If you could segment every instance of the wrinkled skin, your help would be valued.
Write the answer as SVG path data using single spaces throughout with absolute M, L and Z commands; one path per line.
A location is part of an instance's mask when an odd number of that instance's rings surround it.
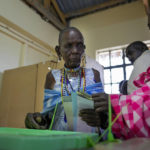
M 93 93 L 92 98 L 94 102 L 94 108 L 97 113 L 106 112 L 108 112 L 108 94 L 104 93 L 96 93 L 98 94 L 94 94 Z
M 81 33 L 78 32 L 74 30 L 70 30 L 65 32 L 64 33 L 62 36 L 62 43 L 61 41 L 59 48 L 58 46 L 61 55 L 63 58 L 65 62 L 65 66 L 68 68 L 75 68 L 80 66 L 81 59 L 84 53 L 84 51 L 85 47 L 83 38 Z
M 107 116 L 108 112 L 108 94 L 104 93 L 96 93 L 98 94 L 94 94 L 93 93 L 92 98 L 94 102 L 94 107 L 93 111 L 92 109 L 84 109 L 80 111 L 80 114 L 79 114 L 83 121 L 84 121 L 89 125 L 95 127 L 99 127 L 106 128 L 108 123 L 107 121 L 108 115 Z
M 65 62 L 65 66 L 68 68 L 75 68 L 80 66 L 81 59 L 83 54 L 84 54 L 85 45 L 84 44 L 84 40 L 82 34 L 78 31 L 71 29 L 65 32 L 64 32 L 61 38 L 61 42 L 58 44 L 60 45 L 55 47 L 57 53 L 60 58 L 62 56 Z M 48 129 L 52 116 L 50 117 L 46 117 L 39 113 L 28 113 L 26 116 L 25 121 L 25 125 L 27 128 L 36 129 Z M 50 75 L 47 75 L 45 86 L 46 89 L 53 89 L 55 81 L 55 80 L 51 73 L 48 74 Z
M 79 115 L 82 119 L 84 121 L 90 126 L 96 127 L 95 126 L 99 127 L 101 124 L 100 118 L 98 113 L 96 113 L 94 109 L 84 109 L 80 111 Z
M 50 123 L 49 121 L 50 121 L 47 117 L 40 114 L 41 113 L 35 112 L 37 113 L 29 113 L 26 115 L 25 124 L 27 128 L 36 129 L 47 129 Z

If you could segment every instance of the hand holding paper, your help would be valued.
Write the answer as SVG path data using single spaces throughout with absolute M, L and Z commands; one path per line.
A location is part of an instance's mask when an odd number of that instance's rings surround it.
M 95 132 L 95 128 L 92 127 L 87 125 L 86 122 L 83 121 L 79 115 L 80 110 L 87 109 L 93 110 L 94 113 L 94 105 L 93 101 L 85 98 L 78 95 L 76 94 L 78 93 L 73 92 L 71 96 L 63 97 L 65 113 L 66 113 L 68 125 L 69 125 L 69 129 L 71 130 L 73 129 L 74 131 L 87 132 Z
M 79 116 L 80 116 L 82 120 L 86 122 L 89 126 L 98 127 L 102 124 L 101 123 L 100 118 L 98 113 L 96 113 L 94 109 L 84 109 L 80 110 Z

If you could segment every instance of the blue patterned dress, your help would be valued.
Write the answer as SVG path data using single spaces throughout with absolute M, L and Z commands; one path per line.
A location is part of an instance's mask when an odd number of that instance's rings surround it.
M 65 115 L 64 108 L 62 104 L 61 95 L 61 77 L 62 75 L 61 70 L 52 70 L 53 77 L 54 77 L 56 82 L 53 90 L 45 89 L 44 100 L 44 106 L 42 114 L 43 113 L 52 113 L 56 105 L 57 102 L 58 104 L 58 106 L 54 121 L 54 123 L 52 129 L 55 130 L 67 130 L 68 128 L 68 127 Z M 86 68 L 84 69 L 85 73 L 86 88 L 86 92 L 89 94 L 93 94 L 96 93 L 103 92 L 103 88 L 101 83 L 96 83 L 94 79 L 94 74 L 92 69 L 88 69 Z M 76 91 L 78 90 L 79 82 L 79 78 L 78 76 L 74 77 L 71 77 L 70 75 L 69 79 L 70 85 L 69 83 L 68 85 L 68 89 L 71 93 L 72 90 L 70 84 L 71 84 L 73 88 L 74 91 Z M 83 86 L 84 80 L 82 77 L 80 80 L 80 85 L 82 91 L 83 87 L 82 89 Z M 68 94 L 69 93 L 65 92 L 65 96 L 68 96 Z

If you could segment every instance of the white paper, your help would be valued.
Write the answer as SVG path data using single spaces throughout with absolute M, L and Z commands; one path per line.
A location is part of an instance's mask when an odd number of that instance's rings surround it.
M 79 114 L 80 110 L 85 109 L 94 109 L 94 104 L 92 100 L 89 100 L 80 96 L 77 96 L 76 103 L 77 108 L 74 108 L 73 104 L 72 103 L 72 97 L 70 96 L 66 96 L 64 97 L 63 98 L 63 103 L 67 119 L 68 127 L 69 125 L 69 130 L 73 131 L 86 132 L 95 132 L 95 128 L 91 127 L 86 124 L 86 122 L 82 121 L 80 117 L 79 118 Z
M 73 131 L 73 116 L 72 105 L 72 101 L 71 96 L 63 96 L 63 102 L 64 108 L 66 115 L 68 126 L 69 129 L 67 130 Z
M 94 132 L 95 129 L 92 127 L 87 125 L 85 121 L 82 121 L 80 116 L 79 115 L 80 110 L 85 109 L 94 109 L 94 102 L 91 100 L 89 100 L 85 98 L 78 96 L 77 97 L 77 101 L 78 111 L 77 126 L 77 131 L 82 132 Z

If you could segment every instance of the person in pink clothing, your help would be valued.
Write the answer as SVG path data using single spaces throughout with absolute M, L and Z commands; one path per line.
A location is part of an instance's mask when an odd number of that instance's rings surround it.
M 119 117 L 112 127 L 112 131 L 116 138 L 127 139 L 135 137 L 149 137 L 150 139 L 150 65 L 147 70 L 139 75 L 134 81 L 134 85 L 139 88 L 138 89 L 132 92 L 130 95 L 112 94 L 109 95 L 105 93 L 99 93 L 91 96 L 93 97 L 95 110 L 98 113 L 104 112 L 108 112 L 108 100 L 110 95 L 110 97 L 112 108 L 112 119 L 116 118 L 116 116 L 120 116 Z M 94 120 L 92 121 L 92 116 L 84 111 L 84 110 L 80 112 L 80 115 L 84 121 L 88 124 L 92 124 L 91 122 L 94 122 L 93 123 L 93 127 L 95 122 Z M 102 125 L 103 123 L 104 122 L 99 123 Z

